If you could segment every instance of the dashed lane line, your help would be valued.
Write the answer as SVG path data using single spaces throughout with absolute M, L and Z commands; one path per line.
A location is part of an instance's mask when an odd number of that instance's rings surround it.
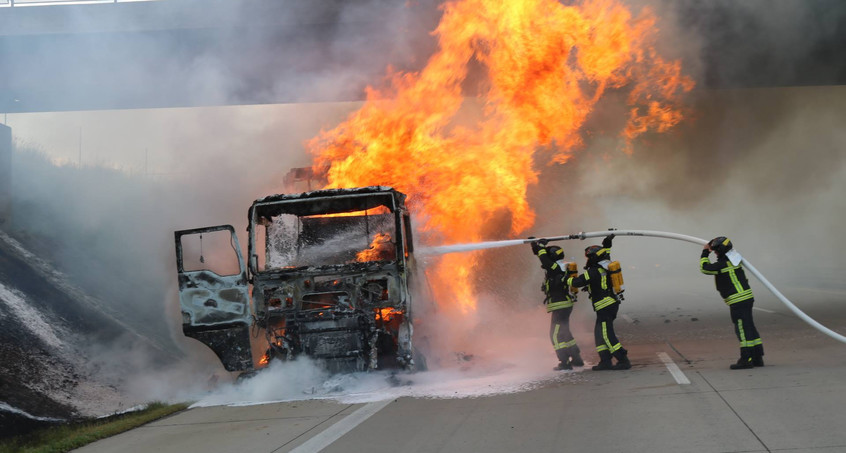
M 372 402 L 365 405 L 338 422 L 326 429 L 291 451 L 291 453 L 316 453 L 321 451 L 325 448 L 388 405 L 393 399 L 382 401 Z
M 665 365 L 668 370 L 674 378 L 678 384 L 682 385 L 686 385 L 691 383 L 689 380 L 669 356 L 667 353 L 663 352 L 656 353 L 660 359 Z

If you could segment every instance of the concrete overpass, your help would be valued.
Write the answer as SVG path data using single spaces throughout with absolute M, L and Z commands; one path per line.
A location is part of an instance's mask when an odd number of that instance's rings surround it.
M 0 0 L 0 41 L 0 113 L 304 102 L 360 100 L 364 85 L 378 83 L 389 64 L 401 69 L 421 68 L 436 44 L 430 34 L 439 19 L 438 0 L 171 0 L 32 7 L 8 7 L 10 0 Z M 675 9 L 686 50 L 680 53 L 697 76 L 701 88 L 846 84 L 846 63 L 839 54 L 846 45 L 846 31 L 840 26 L 846 19 L 846 3 L 838 0 L 719 0 L 654 1 L 656 8 Z
M 352 100 L 361 98 L 364 85 L 380 80 L 388 63 L 404 69 L 421 63 L 416 57 L 430 53 L 434 42 L 428 32 L 436 26 L 438 14 L 434 0 L 421 0 L 406 8 L 404 1 L 316 0 L 168 0 L 158 1 L 0 8 L 0 113 L 166 107 Z

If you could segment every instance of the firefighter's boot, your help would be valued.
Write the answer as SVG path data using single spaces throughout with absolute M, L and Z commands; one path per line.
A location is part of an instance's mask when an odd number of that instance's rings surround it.
M 631 364 L 627 356 L 627 350 L 621 348 L 613 354 L 616 359 L 617 359 L 617 363 L 613 367 L 614 370 L 627 370 L 631 368 Z
M 570 356 L 570 366 L 585 366 L 585 362 L 586 361 L 582 360 L 582 357 L 578 352 Z
M 764 367 L 763 354 L 764 356 L 763 346 L 759 344 L 753 347 L 752 354 L 752 362 L 754 367 Z
M 749 369 L 754 367 L 751 348 L 747 347 L 741 347 L 741 356 L 735 364 L 730 364 L 730 369 L 734 370 L 739 369 Z
M 574 368 L 567 362 L 560 362 L 557 366 L 552 369 L 558 371 L 572 370 Z
M 570 360 L 568 363 L 572 366 L 585 366 L 585 361 L 583 360 L 578 346 L 573 346 L 573 350 L 570 353 Z
M 600 362 L 592 367 L 592 371 L 611 370 L 613 369 L 611 353 L 606 350 L 599 352 Z

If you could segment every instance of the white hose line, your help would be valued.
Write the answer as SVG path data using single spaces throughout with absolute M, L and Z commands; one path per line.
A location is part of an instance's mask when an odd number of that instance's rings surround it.
M 641 230 L 608 230 L 593 232 L 584 232 L 563 236 L 539 238 L 550 241 L 583 239 L 608 236 L 613 233 L 617 236 L 642 236 L 668 238 L 695 243 L 701 245 L 708 244 L 707 240 L 691 236 L 659 231 Z M 838 341 L 846 343 L 846 337 L 827 328 L 800 310 L 779 291 L 746 259 L 742 257 L 742 262 L 749 271 L 786 306 L 801 319 L 823 333 Z M 464 244 L 452 246 L 435 247 L 424 250 L 425 254 L 429 255 L 510 246 L 528 243 L 535 239 L 525 239 L 523 240 L 515 240 L 497 241 L 478 244 L 473 248 L 474 244 Z
M 813 327 L 825 334 L 841 342 L 846 343 L 846 337 L 827 328 L 803 312 L 790 301 L 763 276 L 747 259 L 743 258 L 742 262 L 746 268 L 768 289 L 797 316 Z M 674 239 L 696 243 L 704 246 L 708 241 L 700 238 L 672 233 L 656 231 L 632 230 L 614 230 L 598 232 L 582 233 L 576 236 L 587 238 L 592 237 L 603 237 L 613 233 L 619 236 L 648 236 Z
M 793 304 L 779 291 L 750 263 L 744 258 L 742 261 L 747 269 L 758 278 L 758 280 L 762 283 L 792 311 L 803 320 L 823 333 L 841 342 L 846 343 L 846 337 L 827 328 L 803 312 Z

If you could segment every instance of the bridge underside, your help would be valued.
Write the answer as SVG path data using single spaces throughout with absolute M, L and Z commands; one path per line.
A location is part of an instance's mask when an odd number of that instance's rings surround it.
M 361 100 L 365 85 L 380 85 L 388 65 L 405 70 L 420 69 L 437 45 L 432 33 L 441 14 L 437 0 L 283 0 L 166 0 L 160 1 L 40 7 L 0 8 L 0 113 L 52 111 L 150 108 Z M 846 61 L 839 56 L 846 45 L 846 29 L 836 26 L 846 20 L 846 3 L 836 0 L 777 1 L 689 0 L 672 2 L 689 51 L 681 54 L 702 88 L 846 84 Z
M 437 25 L 438 12 L 435 3 L 424 0 L 406 8 L 401 2 L 232 0 L 226 1 L 167 0 L 146 2 L 0 9 L 0 112 L 21 112 L 200 106 L 213 105 L 338 101 L 362 99 L 364 86 L 381 80 L 389 63 L 406 70 L 421 65 L 418 56 L 430 54 L 435 42 L 428 32 Z M 21 23 L 30 23 L 31 35 Z

